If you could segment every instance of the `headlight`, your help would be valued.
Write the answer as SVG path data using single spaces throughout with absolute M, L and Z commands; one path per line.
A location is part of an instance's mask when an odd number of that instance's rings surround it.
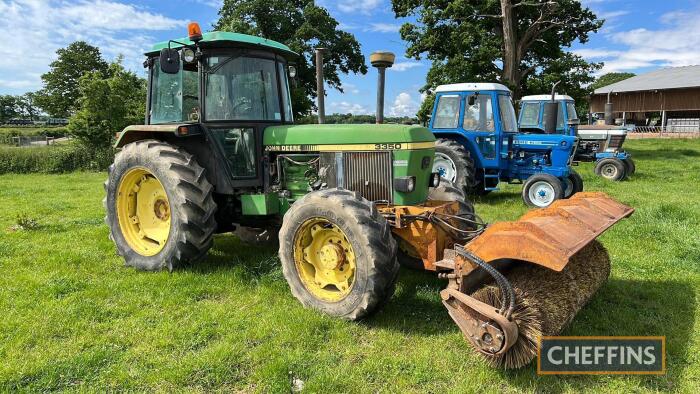
M 192 49 L 188 48 L 184 48 L 182 51 L 182 58 L 185 63 L 192 63 L 195 61 L 196 57 L 195 53 Z
M 430 178 L 430 182 L 429 186 L 432 187 L 437 187 L 440 185 L 441 177 L 439 173 L 432 173 Z
M 413 176 L 408 176 L 406 177 L 394 178 L 394 189 L 400 192 L 407 193 L 413 192 L 415 190 L 416 178 Z

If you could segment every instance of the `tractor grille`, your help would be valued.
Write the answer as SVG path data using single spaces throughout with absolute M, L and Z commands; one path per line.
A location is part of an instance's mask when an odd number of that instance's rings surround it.
M 393 183 L 392 152 L 344 152 L 343 157 L 344 178 L 343 183 L 343 187 L 349 190 L 360 192 L 363 197 L 371 201 L 386 201 L 393 202 Z

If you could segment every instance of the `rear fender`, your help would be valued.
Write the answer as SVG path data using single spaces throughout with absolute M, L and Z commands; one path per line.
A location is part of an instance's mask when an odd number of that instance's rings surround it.
M 147 139 L 161 139 L 165 140 L 171 137 L 184 138 L 203 134 L 201 127 L 196 124 L 165 124 L 163 125 L 135 125 L 129 126 L 116 135 L 116 141 L 114 145 L 115 148 L 121 148 L 130 143 Z

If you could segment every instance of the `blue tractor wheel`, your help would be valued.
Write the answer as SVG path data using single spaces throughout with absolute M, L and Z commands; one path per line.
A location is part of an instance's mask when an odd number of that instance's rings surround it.
M 583 179 L 577 172 L 572 169 L 569 175 L 565 180 L 564 198 L 569 198 L 575 194 L 583 191 L 584 189 Z
M 626 167 L 626 172 L 627 176 L 633 175 L 636 171 L 636 167 L 635 163 L 631 157 L 627 157 L 629 158 L 623 160 L 624 163 Z
M 522 195 L 523 201 L 529 206 L 539 208 L 547 207 L 555 201 L 564 197 L 564 189 L 562 181 L 558 178 L 551 175 L 542 173 L 530 176 L 526 181 L 523 188 Z
M 627 168 L 625 164 L 622 160 L 615 158 L 607 158 L 601 160 L 597 162 L 595 169 L 596 175 L 601 176 L 609 180 L 616 181 L 621 181 L 625 179 L 627 175 Z

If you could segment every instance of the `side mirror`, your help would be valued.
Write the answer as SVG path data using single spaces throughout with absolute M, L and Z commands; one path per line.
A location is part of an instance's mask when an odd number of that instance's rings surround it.
M 161 72 L 168 74 L 176 74 L 180 72 L 180 53 L 175 49 L 171 49 L 165 48 L 160 51 L 160 57 L 159 61 Z
M 475 105 L 476 104 L 477 96 L 475 95 L 471 95 L 473 96 L 469 96 L 468 101 L 468 105 L 471 106 Z

